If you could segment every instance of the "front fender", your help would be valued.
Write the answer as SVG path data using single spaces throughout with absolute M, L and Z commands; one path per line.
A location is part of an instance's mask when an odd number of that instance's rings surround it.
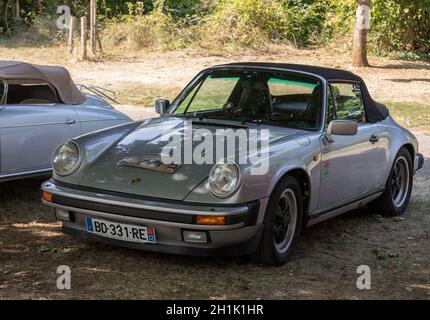
M 309 188 L 313 185 L 318 186 L 320 177 L 319 160 L 314 161 L 314 156 L 319 155 L 320 148 L 318 139 L 311 139 L 306 146 L 295 141 L 291 141 L 277 145 L 271 146 L 269 156 L 269 161 L 268 173 L 261 175 L 251 175 L 253 166 L 242 167 L 243 179 L 242 184 L 238 191 L 232 196 L 226 199 L 219 199 L 210 192 L 207 178 L 203 181 L 191 192 L 187 196 L 184 200 L 188 202 L 221 203 L 230 204 L 243 203 L 270 197 L 273 190 L 280 179 L 287 173 L 293 170 L 301 170 L 307 174 L 309 182 Z

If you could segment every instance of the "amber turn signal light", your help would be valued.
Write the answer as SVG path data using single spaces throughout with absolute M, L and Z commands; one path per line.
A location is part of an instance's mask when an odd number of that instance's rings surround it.
M 225 223 L 225 216 L 197 216 L 197 218 L 196 223 L 200 225 L 224 225 Z
M 45 191 L 42 192 L 42 197 L 45 201 L 52 202 L 52 197 L 54 196 L 50 193 Z

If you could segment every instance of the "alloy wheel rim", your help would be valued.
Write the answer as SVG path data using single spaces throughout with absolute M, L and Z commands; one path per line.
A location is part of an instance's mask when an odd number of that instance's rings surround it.
M 297 205 L 296 198 L 294 192 L 290 189 L 286 189 L 282 194 L 279 199 L 276 207 L 274 227 L 273 228 L 274 241 L 276 249 L 279 253 L 285 253 L 291 245 L 295 232 L 296 223 L 297 219 Z
M 397 207 L 401 207 L 404 203 L 407 197 L 409 190 L 409 165 L 407 161 L 404 157 L 399 157 L 396 162 L 393 169 L 391 176 L 391 192 L 393 204 Z

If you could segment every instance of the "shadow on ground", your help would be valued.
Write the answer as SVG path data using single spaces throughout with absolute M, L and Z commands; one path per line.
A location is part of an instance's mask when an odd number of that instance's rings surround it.
M 186 299 L 197 298 L 222 299 L 229 298 L 318 299 L 335 298 L 351 299 L 374 298 L 430 298 L 430 287 L 428 280 L 430 275 L 429 248 L 429 199 L 425 196 L 429 188 L 429 181 L 422 176 L 416 184 L 411 205 L 403 219 L 385 218 L 364 209 L 355 211 L 306 230 L 291 261 L 283 267 L 277 268 L 258 265 L 247 257 L 202 258 L 151 253 L 107 246 L 100 244 L 81 241 L 62 234 L 60 224 L 55 221 L 49 209 L 40 204 L 39 193 L 40 179 L 12 182 L 0 185 L 0 258 L 0 298 L 131 298 L 145 298 Z M 56 268 L 60 265 L 69 265 L 72 271 L 72 289 L 63 291 L 56 288 Z M 372 272 L 372 289 L 364 291 L 356 289 L 357 267 L 363 264 L 370 265 Z

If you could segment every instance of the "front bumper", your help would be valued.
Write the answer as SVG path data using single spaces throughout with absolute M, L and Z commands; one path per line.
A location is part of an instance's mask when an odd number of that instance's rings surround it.
M 421 153 L 417 153 L 414 160 L 414 173 L 422 168 L 424 163 L 424 158 L 422 154 Z
M 71 214 L 72 221 L 63 221 L 63 232 L 83 238 L 120 246 L 167 253 L 209 256 L 216 255 L 239 255 L 255 253 L 260 240 L 262 226 L 257 223 L 259 203 L 255 202 L 233 206 L 219 206 L 188 204 L 181 202 L 139 197 L 99 190 L 90 190 L 84 187 L 69 185 L 53 180 L 42 183 L 42 191 L 52 194 L 52 201 L 42 200 L 45 205 L 55 208 L 66 210 Z M 113 222 L 140 225 L 155 228 L 157 244 L 137 243 L 107 238 L 96 235 L 86 230 L 86 217 L 102 219 Z M 226 225 L 196 225 L 196 215 L 208 215 L 225 216 Z M 200 243 L 184 242 L 183 235 L 183 230 L 204 231 L 208 235 L 206 243 Z

